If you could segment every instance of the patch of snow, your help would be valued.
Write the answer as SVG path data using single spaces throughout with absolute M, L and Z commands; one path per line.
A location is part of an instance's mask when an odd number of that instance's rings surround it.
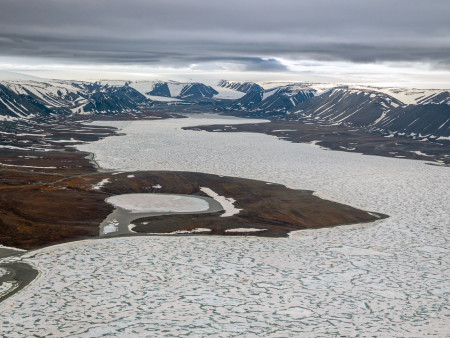
M 1 166 L 12 167 L 26 168 L 43 169 L 57 169 L 57 167 L 49 166 L 51 167 L 34 166 L 22 165 L 18 165 L 8 164 L 0 163 Z
M 110 183 L 110 180 L 107 178 L 102 180 L 101 181 L 94 185 L 93 185 L 91 189 L 94 190 L 99 190 L 105 185 L 108 183 Z
M 156 96 L 152 95 L 145 94 L 145 96 L 151 100 L 155 101 L 166 102 L 180 102 L 183 100 L 175 98 L 171 97 Z
M 180 95 L 181 93 L 181 92 L 186 85 L 186 84 L 176 82 L 172 82 L 172 81 L 167 83 L 172 97 L 176 97 Z
M 10 292 L 15 289 L 18 285 L 17 283 L 11 282 L 2 282 L 4 283 L 0 283 L 0 296 L 2 296 Z
M 112 220 L 111 222 L 104 226 L 102 230 L 102 234 L 104 235 L 116 232 L 118 231 L 119 222 L 116 220 Z
M 31 148 L 24 148 L 15 146 L 5 145 L 0 145 L 0 148 L 6 149 L 19 150 L 28 150 Z
M 69 139 L 54 140 L 50 139 L 49 139 L 45 141 L 49 141 L 53 143 L 81 143 L 84 141 L 73 139 L 75 138 L 71 138 Z
M 0 267 L 0 278 L 7 275 L 8 274 L 9 274 L 8 270 L 5 269 Z M 1 245 L 0 247 L 1 249 Z
M 249 228 L 234 228 L 232 229 L 226 229 L 225 232 L 236 233 L 241 233 L 254 232 L 267 231 L 267 229 Z
M 271 132 L 289 132 L 296 131 L 298 130 L 292 129 L 279 129 L 277 130 L 271 130 Z
M 244 96 L 246 93 L 241 92 L 231 89 L 222 87 L 215 85 L 210 86 L 218 92 L 218 94 L 214 95 L 215 100 L 216 99 L 234 99 L 232 100 L 238 99 Z
M 412 153 L 422 156 L 432 157 L 434 155 L 431 155 L 424 153 L 420 151 L 409 151 Z
M 220 203 L 225 211 L 220 217 L 229 217 L 239 213 L 242 209 L 238 209 L 234 207 L 234 202 L 237 202 L 232 198 L 227 198 L 223 196 L 218 195 L 218 194 L 209 188 L 205 187 L 201 187 L 200 190 L 215 200 Z
M 207 233 L 212 231 L 211 229 L 207 228 L 196 228 L 192 230 L 179 230 L 169 233 L 172 234 L 185 234 L 202 233 Z

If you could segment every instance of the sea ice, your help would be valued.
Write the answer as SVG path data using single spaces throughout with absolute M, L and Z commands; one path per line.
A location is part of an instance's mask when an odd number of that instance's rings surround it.
M 181 130 L 183 126 L 242 123 L 248 120 L 197 116 L 187 119 L 129 122 L 99 122 L 122 128 L 123 136 L 108 137 L 100 141 L 77 147 L 94 153 L 102 166 L 109 169 L 194 171 L 256 179 L 287 185 L 292 188 L 314 190 L 319 196 L 390 216 L 372 223 L 296 232 L 291 238 L 140 236 L 76 242 L 49 247 L 2 261 L 20 260 L 35 265 L 41 273 L 40 277 L 24 290 L 0 305 L 0 312 L 5 319 L 0 327 L 0 335 L 89 335 L 93 332 L 122 335 L 178 335 L 182 333 L 193 336 L 219 335 L 306 336 L 401 336 L 448 335 L 449 267 L 450 209 L 450 168 L 427 165 L 423 162 L 318 149 L 312 145 L 286 142 L 267 135 L 247 133 L 212 133 Z M 54 284 L 68 286 L 55 289 Z

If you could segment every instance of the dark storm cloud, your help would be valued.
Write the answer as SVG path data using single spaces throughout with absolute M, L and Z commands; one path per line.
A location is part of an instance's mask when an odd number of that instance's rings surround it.
M 260 59 L 256 58 L 250 62 L 245 63 L 246 65 L 245 70 L 250 71 L 283 71 L 287 70 L 287 67 L 279 62 L 278 60 L 274 59 Z
M 447 20 L 450 9 L 450 0 L 425 1 L 421 0 L 379 0 L 375 1 L 353 0 L 229 0 L 225 1 L 205 0 L 88 0 L 0 0 L 0 54 L 8 56 L 29 56 L 69 62 L 136 64 L 140 63 L 179 66 L 200 62 L 218 61 L 241 63 L 248 70 L 285 70 L 284 66 L 272 58 L 279 57 L 294 59 L 341 60 L 357 62 L 398 61 L 423 61 L 446 66 L 450 65 L 450 28 Z

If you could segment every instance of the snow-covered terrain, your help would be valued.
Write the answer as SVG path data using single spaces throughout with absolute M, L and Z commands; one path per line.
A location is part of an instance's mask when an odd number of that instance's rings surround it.
M 0 305 L 3 318 L 0 333 L 4 335 L 44 334 L 97 336 L 114 334 L 121 335 L 223 335 L 315 336 L 319 335 L 422 336 L 430 334 L 448 335 L 450 279 L 450 223 L 450 168 L 428 165 L 422 162 L 323 150 L 308 144 L 293 144 L 263 134 L 184 131 L 180 127 L 204 124 L 229 124 L 247 122 L 233 118 L 197 116 L 189 119 L 129 122 L 101 122 L 123 128 L 124 136 L 115 136 L 78 148 L 95 152 L 96 158 L 103 167 L 124 170 L 186 170 L 257 179 L 284 184 L 294 188 L 315 190 L 321 196 L 368 210 L 387 214 L 391 217 L 369 224 L 296 232 L 289 239 L 201 237 L 138 237 L 83 241 L 45 248 L 7 261 L 22 260 L 33 263 L 41 272 L 41 276 L 25 290 Z
M 450 104 L 450 91 L 441 89 L 423 89 L 413 88 L 391 87 L 378 87 L 366 85 L 358 85 L 356 84 L 350 85 L 331 83 L 295 82 L 296 81 L 261 81 L 257 82 L 235 81 L 220 80 L 219 86 L 239 90 L 243 88 L 246 90 L 256 87 L 265 92 L 270 92 L 277 88 L 290 87 L 296 87 L 306 89 L 311 89 L 316 91 L 316 95 L 320 95 L 334 88 L 347 87 L 353 90 L 366 91 L 370 91 L 378 94 L 383 93 L 389 95 L 407 105 L 414 104 L 412 105 L 429 103 L 440 104 Z
M 431 103 L 436 104 L 450 104 L 450 92 L 445 90 L 439 89 L 425 89 L 403 88 L 388 87 L 386 88 L 381 87 L 359 86 L 353 86 L 356 88 L 360 88 L 364 90 L 371 90 L 387 94 L 406 104 L 413 104 L 411 105 Z

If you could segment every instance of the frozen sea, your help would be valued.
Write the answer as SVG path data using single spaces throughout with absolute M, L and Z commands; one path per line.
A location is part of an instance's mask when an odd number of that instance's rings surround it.
M 213 133 L 181 130 L 185 126 L 257 122 L 228 117 L 200 115 L 188 119 L 100 123 L 120 127 L 126 135 L 110 137 L 78 148 L 93 152 L 102 167 L 120 170 L 172 170 L 195 171 L 264 180 L 284 184 L 293 188 L 314 190 L 320 196 L 367 210 L 389 214 L 389 218 L 374 223 L 296 232 L 288 239 L 273 239 L 250 237 L 132 237 L 82 241 L 45 248 L 6 261 L 22 260 L 36 266 L 42 273 L 30 286 L 0 305 L 0 335 L 15 336 L 53 334 L 57 336 L 153 336 L 157 335 L 226 336 L 314 336 L 337 335 L 421 336 L 429 334 L 448 337 L 450 318 L 450 229 L 450 168 L 427 165 L 422 161 L 389 158 L 326 150 L 307 144 L 293 144 L 268 135 L 247 133 Z

